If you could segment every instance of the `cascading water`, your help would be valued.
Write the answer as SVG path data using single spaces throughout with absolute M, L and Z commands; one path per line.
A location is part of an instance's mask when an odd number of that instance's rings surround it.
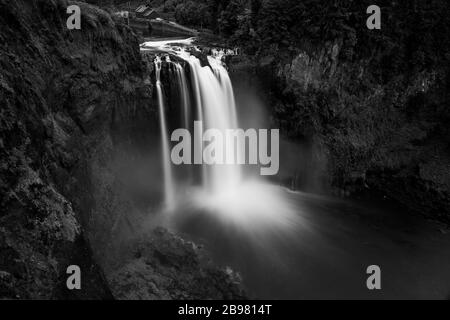
M 218 78 L 209 66 L 197 68 L 192 72 L 197 73 L 198 85 L 202 99 L 204 126 L 204 130 L 212 129 L 217 130 L 223 133 L 230 129 L 236 129 L 237 120 L 235 111 L 236 109 L 233 93 L 225 91 Z M 212 165 L 207 168 L 208 175 L 207 178 L 207 186 L 211 192 L 220 192 L 235 187 L 240 183 L 240 168 L 236 165 Z M 220 69 L 216 67 L 217 73 L 220 75 L 223 82 L 228 82 L 231 88 L 231 82 L 224 68 Z M 229 144 L 225 146 L 225 150 L 231 150 L 230 141 L 225 141 Z
M 172 166 L 170 158 L 170 149 L 165 112 L 165 104 L 162 85 L 161 80 L 161 74 L 162 62 L 160 57 L 157 57 L 155 61 L 156 73 L 156 86 L 158 101 L 160 121 L 161 137 L 162 152 L 162 156 L 164 179 L 164 187 L 165 205 L 168 210 L 174 209 L 175 204 L 175 193 L 172 169 Z
M 284 233 L 298 223 L 298 218 L 288 200 L 284 197 L 282 188 L 261 181 L 257 177 L 250 178 L 244 174 L 244 166 L 235 162 L 224 164 L 202 164 L 201 174 L 200 184 L 189 185 L 186 181 L 178 181 L 177 197 L 173 197 L 174 191 L 168 149 L 171 143 L 164 117 L 164 101 L 160 98 L 160 116 L 163 144 L 163 158 L 165 171 L 166 203 L 171 205 L 172 212 L 180 213 L 170 217 L 186 217 L 190 214 L 206 213 L 217 219 L 238 229 L 245 230 L 248 236 L 271 230 L 279 234 Z M 159 52 L 165 51 L 166 61 L 180 93 L 179 107 L 184 112 L 183 123 L 177 125 L 191 130 L 194 126 L 194 121 L 201 122 L 201 129 L 192 132 L 194 158 L 200 154 L 203 158 L 208 157 L 208 142 L 204 142 L 203 133 L 210 129 L 226 135 L 226 131 L 238 128 L 238 116 L 232 83 L 222 59 L 223 52 L 214 52 L 212 56 L 207 57 L 207 64 L 203 65 L 197 57 L 183 48 L 162 43 L 156 43 L 154 48 Z M 239 159 L 243 150 L 239 140 L 224 139 L 224 153 L 231 150 L 234 158 Z M 157 81 L 158 95 L 162 96 L 161 79 L 161 56 L 156 59 L 157 69 Z M 146 43 L 146 48 L 151 47 L 152 43 Z M 176 62 L 182 59 L 185 63 Z M 174 59 L 168 59 L 169 54 Z M 198 153 L 196 148 L 202 148 Z M 194 163 L 199 163 L 194 159 Z
M 230 122 L 234 129 L 238 127 L 237 119 L 236 104 L 234 95 L 234 91 L 232 85 L 231 80 L 226 69 L 225 69 L 221 60 L 223 56 L 220 54 L 215 57 L 208 56 L 208 61 L 214 72 L 222 88 L 222 92 L 225 94 L 229 115 L 230 113 Z
M 189 63 L 191 75 L 191 83 L 193 87 L 196 107 L 194 113 L 194 109 L 190 108 L 190 99 L 185 71 L 181 64 L 173 62 L 172 65 L 177 80 L 181 98 L 180 102 L 184 115 L 184 122 L 183 127 L 189 129 L 191 126 L 188 119 L 194 119 L 196 114 L 196 120 L 200 121 L 203 125 L 202 130 L 198 130 L 193 134 L 198 134 L 194 138 L 196 141 L 195 146 L 200 146 L 204 147 L 203 138 L 200 131 L 211 129 L 217 130 L 225 134 L 226 130 L 237 128 L 237 124 L 236 105 L 231 81 L 226 70 L 223 66 L 221 61 L 213 57 L 207 57 L 210 65 L 202 67 L 200 61 L 195 57 L 184 51 L 178 54 Z M 203 165 L 202 174 L 202 180 L 205 188 L 214 193 L 220 192 L 234 187 L 240 183 L 241 175 L 241 168 L 237 165 L 223 165 L 218 164 L 209 166 Z M 232 150 L 232 141 L 226 141 L 225 150 Z M 235 151 L 237 153 L 240 149 L 238 146 Z M 159 56 L 156 61 L 162 61 Z M 199 154 L 197 151 L 193 154 Z
M 189 123 L 190 115 L 190 102 L 188 85 L 184 69 L 183 68 L 178 62 L 175 66 L 176 66 L 177 77 L 180 89 L 181 102 L 183 111 L 184 127 L 187 129 L 191 128 L 190 127 L 190 121 Z
M 163 210 L 161 214 L 152 215 L 149 219 L 204 245 L 217 264 L 230 267 L 241 274 L 251 296 L 265 299 L 370 298 L 377 297 L 401 299 L 413 297 L 421 299 L 429 296 L 429 291 L 439 298 L 448 297 L 450 255 L 448 250 L 449 238 L 436 233 L 437 228 L 412 218 L 410 212 L 399 213 L 392 211 L 385 212 L 384 203 L 381 211 L 369 203 L 370 209 L 342 201 L 336 201 L 325 197 L 290 191 L 249 175 L 244 166 L 202 166 L 202 170 L 195 169 L 195 173 L 203 178 L 190 181 L 181 180 L 177 170 L 172 175 L 172 164 L 169 154 L 170 141 L 161 78 L 168 74 L 161 74 L 161 58 L 156 58 L 156 79 L 161 127 L 166 205 L 172 210 Z M 203 121 L 204 127 L 219 130 L 236 128 L 240 124 L 237 119 L 245 113 L 236 108 L 232 85 L 226 69 L 220 58 L 222 53 L 217 51 L 207 58 L 208 64 L 180 48 L 179 44 L 192 45 L 192 39 L 182 40 L 172 40 L 177 44 L 171 46 L 165 41 L 142 44 L 145 51 L 154 49 L 157 54 L 172 55 L 173 59 L 166 59 L 171 78 L 176 79 L 167 89 L 172 93 L 180 91 L 179 107 L 183 115 L 179 124 L 171 123 L 171 127 L 192 129 L 195 121 Z M 376 294 L 365 287 L 366 281 L 361 276 L 372 263 L 382 265 L 384 270 L 389 270 L 389 285 Z M 198 142 L 194 147 L 204 147 L 201 132 L 191 138 Z M 252 126 L 258 127 L 263 124 L 257 119 L 251 119 Z M 412 266 L 409 271 L 405 271 L 404 265 Z M 424 283 L 423 279 L 430 279 L 429 284 Z M 177 188 L 175 197 L 175 180 Z
M 193 57 L 186 52 L 181 50 L 180 56 L 188 62 L 191 72 L 191 81 L 194 92 L 195 102 L 196 108 L 197 120 L 203 123 L 203 114 L 202 95 L 200 89 L 198 74 L 201 67 L 200 61 L 197 58 Z M 204 186 L 207 182 L 207 171 L 205 166 L 202 166 L 202 172 L 201 181 Z M 194 132 L 194 141 L 201 141 L 202 137 L 201 132 Z M 199 144 L 194 144 L 194 155 L 198 154 L 202 151 L 197 150 L 201 144 L 197 143 Z M 195 159 L 197 163 L 200 159 Z

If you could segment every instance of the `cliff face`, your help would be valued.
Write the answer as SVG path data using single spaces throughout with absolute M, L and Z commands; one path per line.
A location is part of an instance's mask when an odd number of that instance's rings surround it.
M 367 8 L 375 3 L 368 1 L 321 1 L 269 0 L 264 1 L 252 1 L 251 28 L 242 23 L 237 26 L 233 37 L 249 57 L 234 62 L 236 71 L 241 73 L 243 65 L 253 73 L 253 82 L 259 81 L 270 105 L 274 122 L 291 142 L 305 146 L 300 158 L 306 158 L 305 165 L 292 174 L 293 185 L 320 191 L 333 192 L 346 196 L 366 190 L 380 192 L 429 217 L 450 221 L 450 142 L 449 137 L 450 37 L 449 2 L 444 0 L 402 2 L 381 0 L 375 4 L 381 9 L 381 30 L 367 29 Z M 311 187 L 311 181 L 321 182 Z
M 333 192 L 344 197 L 369 191 L 386 195 L 413 210 L 439 220 L 450 222 L 450 144 L 448 126 L 450 115 L 447 107 L 449 102 L 449 69 L 446 63 L 428 66 L 420 69 L 390 70 L 399 66 L 385 59 L 397 58 L 397 53 L 378 51 L 374 49 L 371 55 L 357 59 L 343 59 L 345 47 L 341 39 L 319 45 L 306 45 L 297 47 L 294 54 L 288 57 L 266 55 L 249 61 L 235 58 L 233 70 L 238 75 L 250 71 L 267 93 L 266 99 L 270 102 L 274 123 L 279 126 L 287 139 L 308 146 L 302 156 L 316 165 L 298 168 L 298 172 L 290 172 L 292 184 L 307 189 L 311 187 L 317 191 Z M 307 185 L 312 180 L 321 184 Z
M 12 298 L 107 298 L 112 296 L 100 271 L 93 259 L 84 228 L 89 221 L 92 207 L 92 186 L 88 184 L 91 158 L 99 148 L 106 148 L 109 135 L 103 135 L 110 127 L 113 113 L 126 111 L 141 93 L 142 77 L 141 61 L 137 41 L 128 29 L 114 23 L 108 14 L 82 3 L 77 3 L 83 9 L 82 31 L 69 31 L 66 27 L 66 1 L 12 1 L 1 0 L 0 5 L 0 40 L 2 44 L 0 51 L 0 99 L 1 103 L 0 126 L 1 163 L 0 172 L 0 271 L 0 297 Z M 81 266 L 84 290 L 73 292 L 65 291 L 66 267 L 73 264 Z
M 224 297 L 240 292 L 239 286 L 229 274 L 204 262 L 197 261 L 202 253 L 192 245 L 162 230 L 155 231 L 147 224 L 150 213 L 156 211 L 160 189 L 158 176 L 159 166 L 158 134 L 159 129 L 153 91 L 153 55 L 141 55 L 137 38 L 130 29 L 99 8 L 85 3 L 60 0 L 14 1 L 0 0 L 0 104 L 0 298 L 56 299 L 61 298 L 105 299 L 119 298 Z M 69 31 L 66 27 L 66 9 L 69 4 L 79 4 L 82 13 L 81 30 Z M 70 264 L 81 267 L 82 290 L 66 290 L 67 268 Z M 186 277 L 194 279 L 173 292 L 171 288 L 174 281 L 181 284 Z M 186 260 L 196 261 L 187 269 L 183 265 Z M 144 279 L 153 279 L 152 289 Z

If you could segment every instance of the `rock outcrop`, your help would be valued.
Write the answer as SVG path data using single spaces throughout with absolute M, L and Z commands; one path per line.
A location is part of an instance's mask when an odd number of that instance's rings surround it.
M 142 237 L 130 247 L 129 254 L 121 265 L 113 272 L 108 275 L 114 295 L 120 299 L 133 300 L 137 299 L 154 300 L 169 299 L 186 300 L 203 300 L 214 299 L 218 300 L 229 299 L 245 299 L 245 294 L 242 289 L 240 276 L 228 268 L 223 270 L 218 269 L 208 259 L 204 251 L 193 243 L 171 234 L 166 229 L 158 228 Z

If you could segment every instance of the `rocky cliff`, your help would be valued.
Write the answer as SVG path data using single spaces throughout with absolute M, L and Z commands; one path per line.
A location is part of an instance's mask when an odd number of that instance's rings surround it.
M 67 1 L 0 1 L 1 37 L 2 45 L 0 52 L 1 74 L 0 88 L 1 106 L 1 196 L 0 267 L 2 271 L 1 284 L 2 297 L 17 298 L 54 298 L 74 295 L 65 290 L 65 272 L 68 265 L 76 264 L 82 268 L 87 290 L 79 291 L 82 298 L 99 298 L 112 297 L 101 273 L 94 261 L 82 225 L 89 220 L 89 213 L 83 200 L 89 197 L 89 186 L 80 184 L 80 177 L 87 174 L 87 159 L 90 152 L 86 147 L 109 123 L 111 111 L 119 106 L 117 102 L 133 92 L 141 75 L 139 51 L 131 48 L 134 44 L 130 31 L 119 26 L 113 29 L 114 23 L 109 16 L 92 7 L 83 6 L 83 30 L 71 32 L 65 27 Z
M 214 21 L 226 36 L 230 45 L 239 46 L 244 55 L 233 59 L 232 63 L 236 82 L 259 83 L 259 92 L 266 93 L 260 100 L 268 102 L 274 126 L 280 127 L 291 149 L 301 144 L 296 160 L 300 165 L 281 178 L 291 186 L 316 192 L 331 192 L 345 196 L 354 195 L 366 191 L 372 194 L 380 192 L 429 217 L 449 221 L 450 203 L 450 157 L 449 138 L 450 34 L 449 2 L 444 0 L 420 0 L 403 2 L 383 0 L 377 2 L 381 15 L 381 29 L 367 28 L 367 9 L 375 3 L 367 0 L 330 1 L 254 0 L 250 4 L 234 2 L 225 8 L 217 6 L 222 18 Z
M 0 0 L 0 105 L 0 298 L 56 299 L 61 298 L 101 299 L 116 298 L 151 298 L 190 297 L 189 292 L 213 292 L 212 297 L 223 297 L 230 287 L 240 287 L 225 272 L 203 263 L 195 263 L 180 273 L 165 269 L 180 266 L 184 259 L 195 260 L 201 251 L 162 230 L 141 229 L 156 201 L 150 197 L 159 186 L 145 178 L 144 170 L 153 170 L 150 160 L 156 157 L 151 146 L 157 147 L 154 141 L 158 131 L 152 82 L 152 61 L 141 56 L 137 38 L 130 29 L 99 8 L 85 3 L 60 0 L 12 1 Z M 66 287 L 66 270 L 69 265 L 79 265 L 82 272 L 82 290 L 68 291 Z M 66 29 L 66 9 L 69 4 L 79 4 L 82 13 L 81 30 Z M 121 255 L 126 247 L 131 253 L 139 247 L 142 232 L 150 238 L 145 241 L 150 248 L 143 254 Z M 174 292 L 167 288 L 188 274 L 197 278 Z M 127 284 L 136 287 L 136 293 L 123 291 Z M 141 276 L 160 280 L 151 283 L 139 280 Z M 152 294 L 143 294 L 149 285 L 156 286 Z
M 296 168 L 283 178 L 288 183 L 301 189 L 346 196 L 366 194 L 386 196 L 427 217 L 450 222 L 450 147 L 448 124 L 450 114 L 447 107 L 449 102 L 449 65 L 444 58 L 441 63 L 429 64 L 419 68 L 413 65 L 413 58 L 421 48 L 408 49 L 404 43 L 399 43 L 399 47 L 412 55 L 401 62 L 405 65 L 400 68 L 393 60 L 404 53 L 375 47 L 370 55 L 346 59 L 348 49 L 343 39 L 313 45 L 305 39 L 304 43 L 290 50 L 290 54 L 273 53 L 268 50 L 257 56 L 235 57 L 231 62 L 235 80 L 258 84 L 266 94 L 262 101 L 269 101 L 274 126 L 280 127 L 284 137 L 292 143 L 304 146 L 301 156 L 306 164 Z

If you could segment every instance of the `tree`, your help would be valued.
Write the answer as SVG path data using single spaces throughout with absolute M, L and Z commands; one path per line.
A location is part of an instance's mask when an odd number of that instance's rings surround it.
M 178 23 L 190 26 L 207 26 L 211 20 L 210 13 L 206 4 L 192 1 L 186 1 L 185 3 L 181 3 L 176 6 L 175 11 L 175 18 Z
M 239 16 L 244 14 L 246 1 L 238 0 L 230 0 L 225 8 L 221 13 L 219 17 L 219 29 L 220 33 L 226 36 L 231 36 L 239 27 Z

